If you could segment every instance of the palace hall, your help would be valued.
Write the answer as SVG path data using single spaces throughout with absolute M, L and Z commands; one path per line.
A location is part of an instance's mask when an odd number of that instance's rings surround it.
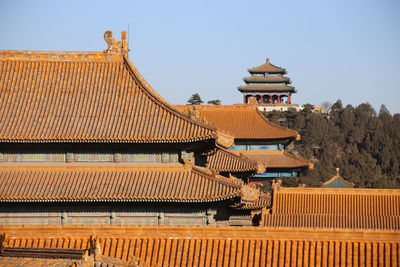
M 120 41 L 109 30 L 104 34 L 105 50 L 92 52 L 30 51 L 0 50 L 0 266 L 400 266 L 400 190 L 356 188 L 338 174 L 317 188 L 302 187 L 292 188 L 282 186 L 282 179 L 294 179 L 304 172 L 313 170 L 313 163 L 292 149 L 292 143 L 302 140 L 298 132 L 272 123 L 263 116 L 259 105 L 291 103 L 291 94 L 295 92 L 285 70 L 268 63 L 248 70 L 252 76 L 245 79 L 246 85 L 239 88 L 244 95 L 244 103 L 236 105 L 171 105 L 143 77 L 130 59 L 126 32 L 122 31 Z M 272 183 L 272 191 L 264 192 L 260 186 L 264 183 Z

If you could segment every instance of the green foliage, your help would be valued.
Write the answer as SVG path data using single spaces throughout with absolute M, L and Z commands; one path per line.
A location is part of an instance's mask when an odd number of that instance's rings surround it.
M 221 105 L 221 100 L 217 99 L 215 100 L 211 100 L 207 102 L 208 104 L 213 105 Z
M 198 93 L 193 94 L 188 100 L 187 103 L 190 105 L 200 105 L 205 102 L 203 101 Z
M 301 135 L 302 139 L 294 144 L 294 149 L 314 163 L 314 170 L 305 171 L 298 179 L 293 179 L 295 186 L 303 183 L 309 186 L 318 186 L 335 175 L 335 168 L 338 167 L 343 177 L 349 181 L 355 183 L 356 187 L 375 188 L 400 188 L 400 114 L 391 115 L 383 104 L 378 114 L 369 103 L 363 103 L 356 107 L 350 105 L 343 107 L 342 102 L 339 100 L 330 107 L 330 114 L 316 113 L 312 112 L 312 107 L 308 105 L 301 111 L 290 110 L 286 112 L 272 112 L 263 114 L 272 122 L 298 131 Z

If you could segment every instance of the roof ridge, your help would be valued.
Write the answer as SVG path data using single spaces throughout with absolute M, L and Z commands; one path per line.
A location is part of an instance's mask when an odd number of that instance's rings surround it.
M 220 149 L 225 153 L 229 154 L 229 155 L 237 158 L 241 160 L 244 160 L 251 164 L 257 165 L 257 162 L 249 158 L 242 154 L 237 154 L 232 151 L 229 150 L 219 146 L 216 146 Z
M 152 87 L 145 79 L 134 65 L 132 61 L 127 57 L 123 56 L 124 61 L 139 80 L 147 93 L 157 102 L 163 106 L 169 111 L 180 117 L 193 123 L 199 126 L 212 130 L 217 131 L 217 129 L 216 128 L 209 125 L 204 124 L 200 122 L 193 120 L 186 116 L 163 98 L 159 93 L 155 91 Z
M 258 108 L 258 107 L 253 108 L 256 109 L 257 114 L 263 118 L 266 122 L 273 126 L 277 128 L 279 128 L 283 130 L 285 130 L 289 132 L 293 132 L 291 133 L 296 134 L 296 140 L 298 140 L 300 139 L 300 135 L 297 131 L 290 129 L 287 127 L 280 126 L 274 123 L 273 123 L 266 118 L 261 112 Z
M 330 183 L 336 179 L 340 179 L 341 181 L 347 185 L 352 186 L 356 185 L 355 184 L 345 180 L 345 179 L 338 174 L 336 174 L 336 175 L 332 177 L 332 178 L 327 181 L 323 183 L 322 184 L 322 185 L 326 185 Z
M 44 51 L 22 50 L 0 50 L 0 60 L 10 60 L 49 61 L 101 61 L 112 62 L 121 61 L 123 58 L 122 54 L 114 54 L 110 55 L 102 51 Z
M 306 194 L 310 193 L 314 194 L 316 190 L 320 194 L 349 194 L 354 193 L 358 194 L 363 193 L 360 195 L 368 195 L 372 194 L 377 195 L 400 195 L 400 189 L 392 189 L 370 188 L 343 188 L 323 187 L 280 187 L 280 190 L 277 191 L 277 193 L 283 193 L 287 192 L 296 193 L 292 191 L 297 191 L 298 194 Z
M 230 178 L 225 177 L 212 172 L 211 170 L 194 165 L 192 165 L 191 169 L 194 171 L 207 175 L 206 178 L 217 182 L 221 182 L 226 185 L 235 187 L 236 188 L 241 189 L 242 185 L 244 184 L 243 181 L 233 176 L 230 176 Z

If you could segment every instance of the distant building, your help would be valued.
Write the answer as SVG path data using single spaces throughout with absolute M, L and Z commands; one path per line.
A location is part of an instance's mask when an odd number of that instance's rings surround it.
M 263 171 L 255 173 L 257 164 L 249 165 L 248 169 L 254 171 L 253 175 L 246 177 L 248 183 L 261 183 L 272 178 L 283 177 L 295 177 L 305 170 L 313 168 L 312 163 L 305 159 L 291 154 L 286 151 L 287 146 L 296 140 L 300 140 L 300 136 L 298 132 L 272 123 L 266 119 L 254 105 L 218 105 L 182 106 L 178 105 L 174 107 L 187 114 L 194 113 L 204 120 L 211 126 L 216 127 L 218 130 L 234 136 L 234 141 L 235 145 L 229 148 L 229 151 L 245 157 L 256 163 L 263 165 Z M 219 159 L 219 165 L 231 161 Z M 207 160 L 212 163 L 215 156 L 211 156 Z M 216 169 L 211 163 L 210 169 Z M 243 175 L 233 174 L 239 177 L 243 177 Z
M 291 95 L 296 92 L 295 87 L 288 85 L 292 83 L 289 77 L 285 77 L 286 71 L 285 69 L 276 66 L 270 63 L 269 58 L 267 58 L 265 64 L 247 70 L 252 75 L 243 79 L 246 84 L 238 87 L 238 89 L 243 95 L 243 101 L 245 105 L 251 102 L 256 102 L 259 106 L 259 110 L 268 112 L 274 110 L 287 111 L 290 107 L 300 111 L 300 106 L 296 104 L 292 104 Z
M 331 178 L 331 179 L 327 181 L 322 184 L 322 187 L 331 188 L 352 188 L 354 187 L 354 183 L 351 183 L 347 181 L 339 175 L 339 168 L 337 168 L 336 171 L 337 171 L 336 175 Z

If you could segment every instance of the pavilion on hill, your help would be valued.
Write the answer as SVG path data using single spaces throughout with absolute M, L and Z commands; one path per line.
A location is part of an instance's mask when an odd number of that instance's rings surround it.
M 285 69 L 276 66 L 270 63 L 269 58 L 267 58 L 265 64 L 247 70 L 252 75 L 243 79 L 246 84 L 237 88 L 244 95 L 244 104 L 248 104 L 250 102 L 250 98 L 255 100 L 258 104 L 291 104 L 291 97 L 292 93 L 296 93 L 295 87 L 288 85 L 291 84 L 290 78 L 285 77 L 286 71 Z

